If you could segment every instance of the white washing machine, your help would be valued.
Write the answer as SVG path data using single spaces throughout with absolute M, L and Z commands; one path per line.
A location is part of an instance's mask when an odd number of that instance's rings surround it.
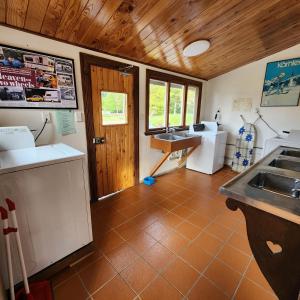
M 218 131 L 218 127 L 216 122 L 208 122 L 204 121 L 200 123 L 205 124 L 205 129 L 202 131 L 195 131 L 192 125 L 188 133 L 200 135 L 202 138 L 201 144 L 197 148 L 188 158 L 187 161 L 186 168 L 200 172 L 208 174 L 212 174 L 219 170 L 224 166 L 225 148 L 226 148 L 227 132 L 225 131 Z
M 265 143 L 263 151 L 263 157 L 265 156 L 275 149 L 280 146 L 284 146 L 300 148 L 300 130 L 290 130 L 290 132 L 288 136 L 283 138 L 284 137 L 274 137 L 266 140 Z

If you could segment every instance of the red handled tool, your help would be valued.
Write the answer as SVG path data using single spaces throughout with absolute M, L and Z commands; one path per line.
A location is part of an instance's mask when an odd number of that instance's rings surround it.
M 8 220 L 8 212 L 5 208 L 0 206 L 1 219 L 3 220 L 3 232 L 5 239 L 7 259 L 7 262 L 9 277 L 10 294 L 11 300 L 52 300 L 52 293 L 49 281 L 34 282 L 29 285 L 27 275 L 25 263 L 23 254 L 18 225 L 16 214 L 16 207 L 14 202 L 10 199 L 6 199 L 7 206 L 12 218 L 12 227 L 9 227 Z M 12 232 L 15 236 L 19 257 L 22 273 L 24 285 L 24 288 L 18 291 L 15 296 L 14 291 L 14 285 L 12 263 L 11 255 L 10 236 L 9 236 Z

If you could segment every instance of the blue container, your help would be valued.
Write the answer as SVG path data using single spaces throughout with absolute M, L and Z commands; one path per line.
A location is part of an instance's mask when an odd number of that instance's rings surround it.
M 152 185 L 155 183 L 155 178 L 150 176 L 146 177 L 145 177 L 143 181 L 145 185 L 151 186 Z

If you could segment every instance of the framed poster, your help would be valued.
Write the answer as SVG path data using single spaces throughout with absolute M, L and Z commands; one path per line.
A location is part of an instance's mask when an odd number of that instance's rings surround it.
M 262 107 L 289 106 L 298 106 L 299 101 L 300 89 L 300 58 L 293 58 L 295 59 L 290 59 L 267 63 L 262 95 L 261 104 Z
M 0 45 L 0 108 L 30 108 L 63 109 L 78 109 L 74 67 L 74 60 L 68 58 L 60 57 L 39 52 L 35 52 L 8 46 Z

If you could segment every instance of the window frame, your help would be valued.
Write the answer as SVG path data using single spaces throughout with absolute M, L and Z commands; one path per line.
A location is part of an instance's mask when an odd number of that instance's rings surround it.
M 145 131 L 145 135 L 152 135 L 166 132 L 166 127 L 156 128 L 149 128 L 149 119 L 150 89 L 150 80 L 156 80 L 166 82 L 167 86 L 166 113 L 166 123 L 167 127 L 171 128 L 175 128 L 178 130 L 186 130 L 189 128 L 186 124 L 186 117 L 187 101 L 188 87 L 193 86 L 198 88 L 198 95 L 196 111 L 196 123 L 199 123 L 200 119 L 201 100 L 202 90 L 202 82 L 197 81 L 173 75 L 156 71 L 150 69 L 146 69 L 146 98 Z M 170 97 L 170 91 L 171 83 L 183 85 L 184 86 L 183 101 L 183 126 L 169 126 L 169 119 Z

